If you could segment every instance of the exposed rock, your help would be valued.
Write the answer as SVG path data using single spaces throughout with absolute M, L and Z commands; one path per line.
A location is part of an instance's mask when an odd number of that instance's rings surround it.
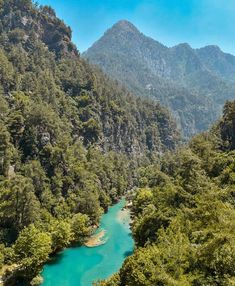
M 40 142 L 42 146 L 44 146 L 50 143 L 50 139 L 51 137 L 49 133 L 47 132 L 43 132 L 45 133 L 42 133 L 41 137 L 41 141 Z

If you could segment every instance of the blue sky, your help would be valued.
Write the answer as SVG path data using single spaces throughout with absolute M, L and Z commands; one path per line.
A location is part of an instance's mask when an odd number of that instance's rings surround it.
M 194 48 L 200 47 L 211 44 L 219 45 L 225 51 L 235 55 L 235 0 L 36 0 L 40 4 L 52 6 L 56 11 L 58 16 L 64 20 L 73 30 L 73 40 L 80 51 L 84 51 L 89 47 L 109 28 L 117 21 L 123 19 L 128 20 L 137 26 L 137 28 L 145 34 L 159 41 L 168 46 L 173 46 L 179 43 L 187 42 Z

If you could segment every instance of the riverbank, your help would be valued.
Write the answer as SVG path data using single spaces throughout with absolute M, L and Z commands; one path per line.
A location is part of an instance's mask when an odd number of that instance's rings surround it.
M 16 270 L 19 269 L 20 266 L 16 264 L 11 264 L 13 265 L 4 265 L 0 270 L 0 286 L 6 285 L 5 284 L 5 282 L 9 280 L 9 278 L 13 276 Z
M 129 227 L 130 223 L 131 223 L 130 214 L 131 203 L 125 200 L 125 197 L 122 197 L 117 203 L 117 204 L 121 202 L 122 200 L 126 201 L 124 206 L 119 211 L 117 214 L 117 220 L 121 223 Z M 87 247 L 91 247 L 89 248 L 101 246 L 107 242 L 107 240 L 105 237 L 106 232 L 105 230 L 101 230 L 101 231 L 95 234 L 94 234 L 90 237 L 87 240 L 84 244 Z
M 86 241 L 84 245 L 87 247 L 97 247 L 106 243 L 106 240 L 104 239 L 105 235 L 105 230 L 102 230 L 98 233 L 93 235 Z

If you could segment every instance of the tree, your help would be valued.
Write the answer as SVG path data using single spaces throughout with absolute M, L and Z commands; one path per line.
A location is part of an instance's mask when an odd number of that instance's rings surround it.
M 74 241 L 79 243 L 82 244 L 88 235 L 89 236 L 91 233 L 90 220 L 88 216 L 80 213 L 78 213 L 74 215 L 71 221 L 71 226 L 73 235 L 73 239 Z
M 231 102 L 227 101 L 224 107 L 223 116 L 223 117 L 220 123 L 220 129 L 222 140 L 224 141 L 223 144 L 222 149 L 227 149 L 231 150 L 235 149 L 235 101 Z
M 71 227 L 69 223 L 61 220 L 57 220 L 59 221 L 54 222 L 52 226 L 51 236 L 52 238 L 52 247 L 53 251 L 57 251 L 62 249 L 66 247 L 70 244 L 72 236 Z
M 153 198 L 153 194 L 151 189 L 145 188 L 147 189 L 140 189 L 133 202 L 133 210 L 136 214 L 140 214 L 144 209 L 147 206 L 152 203 Z
M 55 10 L 51 7 L 46 5 L 47 6 L 43 6 L 42 9 L 42 11 L 45 15 L 53 17 L 57 17 L 56 16 Z
M 0 270 L 3 265 L 4 263 L 4 252 L 5 248 L 3 244 L 0 244 Z
M 6 90 L 13 85 L 14 81 L 13 82 L 14 70 L 12 64 L 10 63 L 3 50 L 1 48 L 0 50 L 0 63 L 1 61 L 0 70 L 0 82 L 1 84 L 4 88 Z
M 32 184 L 31 180 L 19 175 L 15 176 L 15 177 L 8 181 L 1 183 L 0 188 L 1 189 L 0 196 L 0 209 L 1 225 L 7 227 L 13 228 L 16 234 L 22 229 L 26 226 L 38 220 L 40 212 L 39 203 L 34 193 L 34 188 Z
M 51 252 L 52 243 L 50 235 L 46 233 L 39 230 L 32 224 L 22 230 L 18 238 L 15 243 L 14 247 L 16 258 L 16 263 L 18 263 L 20 267 L 21 276 L 22 275 L 27 279 L 25 280 L 30 280 L 37 275 L 40 271 L 43 264 L 47 261 L 48 257 Z
M 16 44 L 24 40 L 25 33 L 24 30 L 20 29 L 21 28 L 17 28 L 15 29 L 11 31 L 10 31 L 9 35 L 9 39 L 12 43 Z
M 14 149 L 11 143 L 10 142 L 10 135 L 5 126 L 0 122 L 0 175 L 2 175 L 7 176 L 11 161 L 12 158 L 14 153 Z
M 37 197 L 38 197 L 41 201 L 44 194 L 49 188 L 49 182 L 50 182 L 45 173 L 45 172 L 40 163 L 38 160 L 33 160 L 26 163 L 23 168 L 23 172 L 25 176 L 26 177 L 31 179 L 33 184 L 35 193 Z
M 24 128 L 24 118 L 20 113 L 16 112 L 9 116 L 9 121 L 8 126 L 9 124 L 9 130 L 11 134 L 13 141 L 16 146 L 18 146 L 20 138 L 23 136 Z

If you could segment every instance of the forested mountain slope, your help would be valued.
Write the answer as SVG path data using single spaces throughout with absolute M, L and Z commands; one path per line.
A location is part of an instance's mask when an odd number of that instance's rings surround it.
M 176 286 L 199 286 L 208 285 L 232 286 L 235 282 L 235 273 L 234 269 L 235 261 L 235 195 L 234 191 L 235 183 L 235 101 L 226 103 L 221 121 L 209 132 L 198 135 L 191 140 L 188 147 L 180 148 L 176 152 L 167 154 L 162 158 L 161 162 L 139 169 L 138 179 L 139 183 L 139 189 L 133 203 L 133 214 L 134 220 L 132 229 L 137 248 L 132 256 L 127 258 L 119 273 L 108 281 L 98 284 L 104 286 L 148 286 L 153 285 Z
M 168 112 L 157 103 L 137 98 L 81 59 L 77 50 L 71 41 L 71 30 L 58 18 L 50 7 L 39 7 L 28 0 L 0 0 L 0 265 L 12 265 L 15 270 L 7 283 L 13 285 L 18 285 L 23 281 L 27 284 L 40 270 L 43 263 L 48 259 L 48 255 L 74 242 L 82 243 L 91 230 L 90 226 L 98 223 L 100 214 L 132 185 L 133 170 L 138 158 L 151 154 L 158 154 L 168 149 L 174 148 L 178 140 L 178 131 Z
M 136 94 L 140 96 L 153 97 L 172 110 L 177 120 L 179 125 L 182 129 L 185 137 L 190 137 L 194 134 L 207 129 L 222 113 L 222 108 L 226 100 L 235 98 L 235 56 L 223 53 L 217 46 L 210 46 L 200 49 L 193 49 L 187 44 L 182 44 L 169 48 L 139 32 L 136 27 L 127 21 L 120 21 L 110 29 L 90 48 L 82 55 L 90 61 L 90 62 L 99 66 L 110 75 L 114 77 Z

